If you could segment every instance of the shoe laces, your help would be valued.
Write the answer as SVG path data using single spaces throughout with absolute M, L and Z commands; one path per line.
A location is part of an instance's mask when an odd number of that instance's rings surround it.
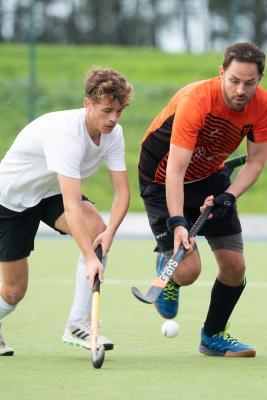
M 91 321 L 90 317 L 83 317 L 78 323 L 74 323 L 79 329 L 83 329 L 84 331 L 89 333 L 90 335 L 91 329 Z M 102 320 L 100 320 L 99 323 L 98 328 L 100 328 L 101 323 L 102 325 Z
M 224 330 L 224 331 L 221 332 L 217 335 L 219 336 L 226 342 L 232 345 L 234 345 L 238 343 L 238 340 L 232 337 L 227 331 L 229 329 L 230 325 L 231 324 L 227 324 Z M 215 334 L 214 336 L 216 336 Z
M 175 301 L 179 298 L 178 297 L 179 288 L 176 283 L 171 280 L 170 280 L 164 290 L 164 300 Z

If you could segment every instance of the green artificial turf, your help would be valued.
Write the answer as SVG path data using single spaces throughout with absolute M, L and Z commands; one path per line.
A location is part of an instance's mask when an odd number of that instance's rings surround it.
M 154 277 L 155 255 L 152 251 L 155 244 L 151 241 L 119 240 L 114 243 L 109 258 L 109 263 L 101 293 L 100 313 L 103 320 L 101 326 L 102 332 L 114 341 L 115 349 L 106 353 L 106 358 L 102 368 L 98 371 L 92 367 L 89 352 L 80 348 L 63 344 L 61 340 L 72 299 L 74 288 L 75 265 L 78 252 L 73 240 L 37 239 L 36 249 L 30 259 L 30 283 L 27 295 L 15 312 L 4 320 L 4 333 L 9 345 L 15 348 L 15 357 L 0 357 L 0 400 L 7 400 L 119 400 L 177 400 L 238 399 L 259 400 L 267 398 L 267 332 L 266 309 L 267 292 L 266 257 L 266 243 L 245 243 L 248 269 L 247 273 L 248 285 L 231 318 L 231 333 L 239 339 L 255 347 L 258 355 L 255 359 L 234 359 L 207 357 L 198 353 L 199 333 L 207 311 L 212 283 L 217 272 L 213 256 L 204 241 L 198 241 L 202 257 L 203 270 L 196 284 L 181 289 L 181 304 L 179 316 L 180 332 L 176 338 L 170 339 L 162 336 L 160 328 L 163 321 L 152 306 L 138 302 L 129 291 L 133 284 L 145 293 Z

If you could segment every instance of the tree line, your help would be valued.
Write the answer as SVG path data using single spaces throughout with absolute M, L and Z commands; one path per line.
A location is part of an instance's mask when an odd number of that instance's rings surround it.
M 266 44 L 267 26 L 267 0 L 13 0 L 13 6 L 7 7 L 8 1 L 0 0 L 0 41 L 20 42 L 24 43 L 29 41 L 29 37 L 34 34 L 36 41 L 43 43 L 85 44 L 109 44 L 116 45 L 161 47 L 161 41 L 162 33 L 168 31 L 171 25 L 179 28 L 178 33 L 186 51 L 192 51 L 192 32 L 198 30 L 205 30 L 205 50 L 212 50 L 223 43 L 233 40 L 250 40 L 262 47 Z

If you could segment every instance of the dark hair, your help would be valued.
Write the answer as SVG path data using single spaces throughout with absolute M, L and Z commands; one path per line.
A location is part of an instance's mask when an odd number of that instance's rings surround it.
M 240 62 L 244 62 L 253 63 L 257 64 L 259 74 L 262 75 L 265 65 L 265 55 L 263 51 L 258 47 L 254 44 L 249 42 L 245 42 L 241 43 L 238 43 L 231 45 L 225 49 L 224 55 L 223 68 L 226 70 L 230 65 L 233 60 L 236 60 Z
M 108 68 L 103 68 L 99 67 L 88 71 L 86 76 L 85 83 L 85 95 L 94 101 L 98 102 L 104 97 L 108 97 L 111 101 L 118 100 L 121 105 L 125 105 L 128 101 L 132 90 L 132 85 L 121 75 L 117 72 L 112 69 Z

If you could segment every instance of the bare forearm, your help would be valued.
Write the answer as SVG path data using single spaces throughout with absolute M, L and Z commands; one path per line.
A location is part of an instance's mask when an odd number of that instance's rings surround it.
M 81 207 L 71 206 L 73 207 L 65 207 L 65 216 L 71 233 L 74 239 L 87 261 L 97 258 L 93 249 L 88 230 L 84 221 L 84 218 Z
M 251 187 L 257 180 L 264 166 L 264 161 L 256 161 L 250 162 L 248 161 L 240 171 L 232 183 L 227 190 L 227 192 L 231 193 L 237 198 L 239 197 Z
M 176 146 L 171 144 L 166 173 L 166 196 L 167 204 L 170 216 L 183 216 L 184 200 L 184 177 L 188 166 L 192 156 L 192 151 L 187 150 Z
M 129 190 L 125 190 L 125 191 L 115 194 L 110 214 L 109 223 L 108 221 L 107 229 L 111 231 L 114 235 L 124 218 L 128 210 L 130 199 L 130 194 Z
M 181 216 L 183 215 L 184 195 L 183 180 L 183 176 L 171 174 L 167 177 L 166 182 L 166 196 L 167 204 L 170 216 L 180 215 Z

